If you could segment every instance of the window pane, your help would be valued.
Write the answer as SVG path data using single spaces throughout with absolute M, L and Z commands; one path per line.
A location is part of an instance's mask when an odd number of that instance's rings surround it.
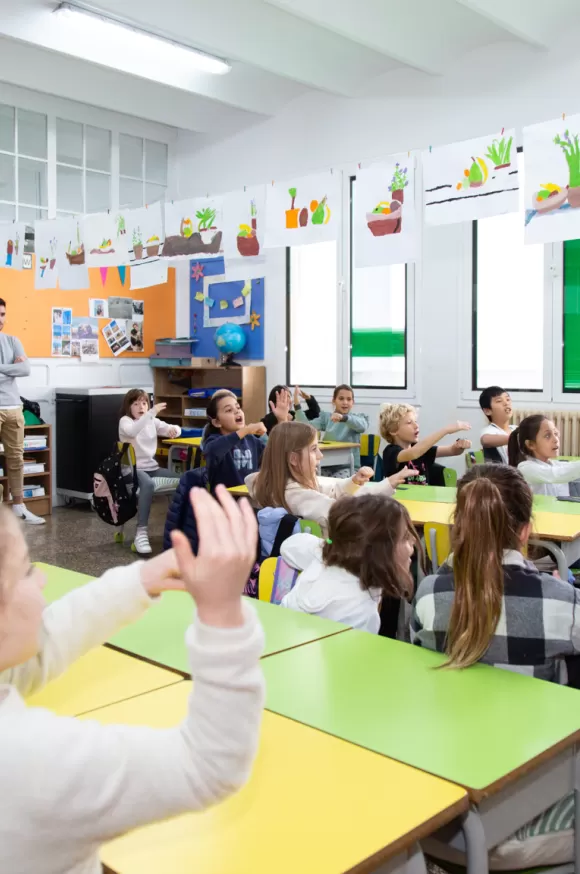
M 333 386 L 337 383 L 337 252 L 335 241 L 292 247 L 290 253 L 290 341 L 289 345 L 290 367 L 290 384 Z
M 145 145 L 146 164 L 145 177 L 148 181 L 155 182 L 163 185 L 167 185 L 167 158 L 168 150 L 166 144 L 148 140 L 146 140 Z
M 154 203 L 158 201 L 163 201 L 165 198 L 165 194 L 166 190 L 165 186 L 147 182 L 145 185 L 145 191 L 146 203 Z
M 32 223 L 38 219 L 47 219 L 48 215 L 48 209 L 35 208 L 19 206 L 18 213 L 18 221 L 26 221 Z
M 106 174 L 94 173 L 88 170 L 86 173 L 86 209 L 87 213 L 104 211 L 110 209 L 110 176 Z
M 5 221 L 15 220 L 16 216 L 16 209 L 15 205 L 7 204 L 0 202 L 0 220 Z
M 21 154 L 41 158 L 47 158 L 47 124 L 46 115 L 19 109 L 17 114 L 18 134 L 18 152 Z
M 18 162 L 19 191 L 18 196 L 19 203 L 23 203 L 40 206 L 47 206 L 47 163 L 43 161 L 37 161 L 19 157 Z
M 9 201 L 15 201 L 15 158 L 0 153 L 0 200 Z
M 120 174 L 122 175 L 143 178 L 143 139 L 128 135 L 120 134 L 119 138 L 120 158 Z
M 86 144 L 86 164 L 87 168 L 109 172 L 111 168 L 111 132 L 106 130 L 90 126 L 86 126 L 85 130 Z
M 564 284 L 563 288 L 564 300 L 564 321 L 563 332 L 564 336 L 563 363 L 563 391 L 580 391 L 580 240 L 571 240 L 564 242 Z
M 75 213 L 83 213 L 83 201 L 82 170 L 75 169 L 61 166 L 57 166 L 57 210 Z
M 78 166 L 82 166 L 83 156 L 83 135 L 82 124 L 61 119 L 57 119 L 56 123 L 57 143 L 57 161 Z
M 119 181 L 119 199 L 120 207 L 125 208 L 134 208 L 143 206 L 143 183 L 138 181 L 121 177 Z
M 15 111 L 13 107 L 0 104 L 0 150 L 15 152 L 15 140 L 14 135 L 15 123 Z
M 354 269 L 351 308 L 351 365 L 353 386 L 406 387 L 405 337 L 406 321 L 406 272 L 404 264 Z

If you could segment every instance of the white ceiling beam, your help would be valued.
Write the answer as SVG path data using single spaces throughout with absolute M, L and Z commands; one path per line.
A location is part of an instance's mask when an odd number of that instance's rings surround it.
M 535 4 L 527 0 L 464 0 L 456 0 L 457 3 L 475 12 L 483 18 L 502 28 L 516 38 L 538 49 L 545 49 L 549 47 L 549 37 L 551 32 L 555 37 L 559 32 L 559 28 L 554 29 L 554 14 L 562 0 L 541 0 Z

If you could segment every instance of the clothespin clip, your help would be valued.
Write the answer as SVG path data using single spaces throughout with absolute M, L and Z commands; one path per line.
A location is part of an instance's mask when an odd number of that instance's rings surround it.
M 148 209 L 148 204 L 146 204 L 146 209 Z
M 274 184 L 274 180 L 272 180 L 271 185 L 273 188 Z
M 562 119 L 564 122 L 565 118 L 566 115 L 564 111 L 562 114 Z
M 244 190 L 243 188 L 245 194 L 246 192 L 246 185 L 244 185 Z
M 171 202 L 172 206 L 174 204 L 174 200 L 172 198 Z
M 433 146 L 429 145 L 429 153 L 433 152 L 432 151 L 432 147 Z
M 504 127 L 502 127 L 501 132 L 502 137 L 504 133 Z
M 408 152 L 408 157 L 410 157 L 410 149 Z
M 360 171 L 361 167 L 361 162 L 358 162 L 358 168 Z
M 331 175 L 333 175 L 333 169 L 331 166 L 330 171 Z

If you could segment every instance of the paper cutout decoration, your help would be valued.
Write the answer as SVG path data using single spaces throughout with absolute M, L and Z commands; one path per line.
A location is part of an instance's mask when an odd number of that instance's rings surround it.
M 518 210 L 518 192 L 519 188 L 515 130 L 511 129 L 500 133 L 427 150 L 422 153 L 425 223 L 437 225 L 480 219 Z
M 2 222 L 0 225 L 0 267 L 4 267 L 19 270 L 23 270 L 23 252 L 24 248 L 26 224 L 23 222 Z
M 266 185 L 250 186 L 242 191 L 231 192 L 223 197 L 224 237 L 224 253 L 226 258 L 237 258 L 250 259 L 259 257 L 264 236 L 265 226 Z
M 524 238 L 526 243 L 545 243 L 576 239 L 580 236 L 580 113 L 524 128 L 523 135 L 525 162 L 524 193 L 525 219 L 525 233 Z
M 39 220 L 34 222 L 35 246 L 35 289 L 56 289 L 58 276 L 57 261 L 57 244 L 58 222 L 51 220 Z
M 86 264 L 90 267 L 116 267 L 127 263 L 129 259 L 127 236 L 125 225 L 121 217 L 108 212 L 102 212 L 83 216 L 82 221 L 82 231 L 85 243 Z
M 223 198 L 198 198 L 165 203 L 165 242 L 161 253 L 161 257 L 175 259 L 196 257 L 211 258 L 223 257 Z
M 203 292 L 197 292 L 195 298 L 198 301 L 203 302 L 204 298 L 204 296 Z
M 246 297 L 247 296 L 251 293 L 251 283 L 250 281 L 246 281 L 241 291 L 242 296 Z
M 108 345 L 115 357 L 125 351 L 129 351 L 130 343 L 124 330 L 116 320 L 112 320 L 107 325 L 102 328 L 103 335 Z
M 55 234 L 57 241 L 57 251 L 56 255 L 59 287 L 63 290 L 89 289 L 89 276 L 86 261 L 84 239 L 81 218 L 69 218 L 57 219 L 55 223 Z
M 241 296 L 233 300 L 233 306 L 234 308 L 238 308 L 242 306 L 244 306 L 244 298 L 245 297 Z
M 192 261 L 191 270 L 191 277 L 196 280 L 202 279 L 204 275 L 204 266 L 198 262 L 194 263 Z
M 100 272 L 101 280 L 103 286 L 105 285 L 108 273 L 108 268 L 106 267 L 101 267 L 99 268 Z
M 341 172 L 328 172 L 266 185 L 266 223 L 265 248 L 292 246 L 338 239 L 341 222 Z
M 126 273 L 126 266 L 122 265 L 117 267 L 118 272 L 121 284 L 121 285 L 125 285 Z
M 414 158 L 402 155 L 393 157 L 364 169 L 357 171 L 353 204 L 354 261 L 357 268 L 404 263 L 416 261 L 419 255 L 419 231 L 415 201 L 415 177 Z
M 208 308 L 213 308 L 215 304 L 215 299 L 209 298 L 211 297 L 204 296 L 203 299 Z
M 250 317 L 250 322 L 251 330 L 254 331 L 255 329 L 260 327 L 260 321 L 261 315 L 253 311 L 252 310 Z
M 222 300 L 219 301 L 220 309 L 223 310 L 228 308 L 228 302 L 222 299 Z M 203 295 L 202 298 L 203 300 Z

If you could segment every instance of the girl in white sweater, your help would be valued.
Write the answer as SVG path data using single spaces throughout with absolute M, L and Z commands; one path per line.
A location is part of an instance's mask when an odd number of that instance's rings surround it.
M 167 424 L 156 417 L 167 407 L 166 403 L 160 403 L 150 408 L 148 394 L 141 389 L 132 389 L 124 396 L 119 427 L 119 440 L 123 443 L 129 443 L 134 447 L 139 488 L 137 528 L 132 550 L 142 555 L 151 554 L 152 550 L 148 538 L 148 524 L 154 491 L 153 479 L 158 477 L 167 478 L 167 471 L 160 468 L 155 459 L 158 436 L 169 438 L 179 437 L 181 433 L 180 427 Z M 118 535 L 122 543 L 124 536 L 122 530 Z
M 380 626 L 379 605 L 383 599 L 383 618 L 390 627 L 399 628 L 401 639 L 406 635 L 405 602 L 412 598 L 413 584 L 410 566 L 415 547 L 419 548 L 419 540 L 404 506 L 396 501 L 370 492 L 359 497 L 344 497 L 331 507 L 328 519 L 329 537 L 324 541 L 309 534 L 301 533 L 292 535 L 281 544 L 281 557 L 292 567 L 302 572 L 293 589 L 282 599 L 282 606 L 317 615 L 372 633 L 378 633 Z
M 297 422 L 286 422 L 278 425 L 271 433 L 263 455 L 260 471 L 246 477 L 245 482 L 252 497 L 260 507 L 281 507 L 291 514 L 318 522 L 326 537 L 328 529 L 328 514 L 335 500 L 343 495 L 364 494 L 373 491 L 390 498 L 396 488 L 412 473 L 407 468 L 379 483 L 369 483 L 374 473 L 371 468 L 363 467 L 351 478 L 345 479 L 317 476 L 317 467 L 323 456 L 319 448 L 317 431 L 311 425 Z
M 554 423 L 542 414 L 534 414 L 523 419 L 519 426 L 510 435 L 508 446 L 509 464 L 518 468 L 530 486 L 534 494 L 554 496 L 569 496 L 571 492 L 571 484 L 580 479 L 580 462 L 569 462 L 556 460 L 560 450 L 559 433 Z M 577 495 L 579 491 L 573 490 L 572 494 Z
M 195 559 L 182 532 L 172 532 L 174 549 L 148 562 L 117 569 L 46 607 L 42 594 L 43 575 L 32 566 L 16 518 L 0 507 L 0 871 L 32 874 L 100 874 L 99 845 L 137 827 L 184 812 L 204 809 L 236 791 L 247 779 L 257 750 L 265 685 L 258 661 L 263 649 L 263 632 L 252 609 L 240 596 L 256 556 L 257 528 L 254 513 L 246 502 L 238 507 L 222 486 L 217 488 L 219 504 L 204 490 L 193 490 L 191 498 L 200 538 L 199 552 Z M 162 590 L 184 586 L 196 601 L 197 614 L 186 634 L 194 685 L 184 723 L 168 730 L 110 725 L 61 717 L 41 709 L 28 709 L 22 698 L 65 669 L 74 660 L 141 613 Z

